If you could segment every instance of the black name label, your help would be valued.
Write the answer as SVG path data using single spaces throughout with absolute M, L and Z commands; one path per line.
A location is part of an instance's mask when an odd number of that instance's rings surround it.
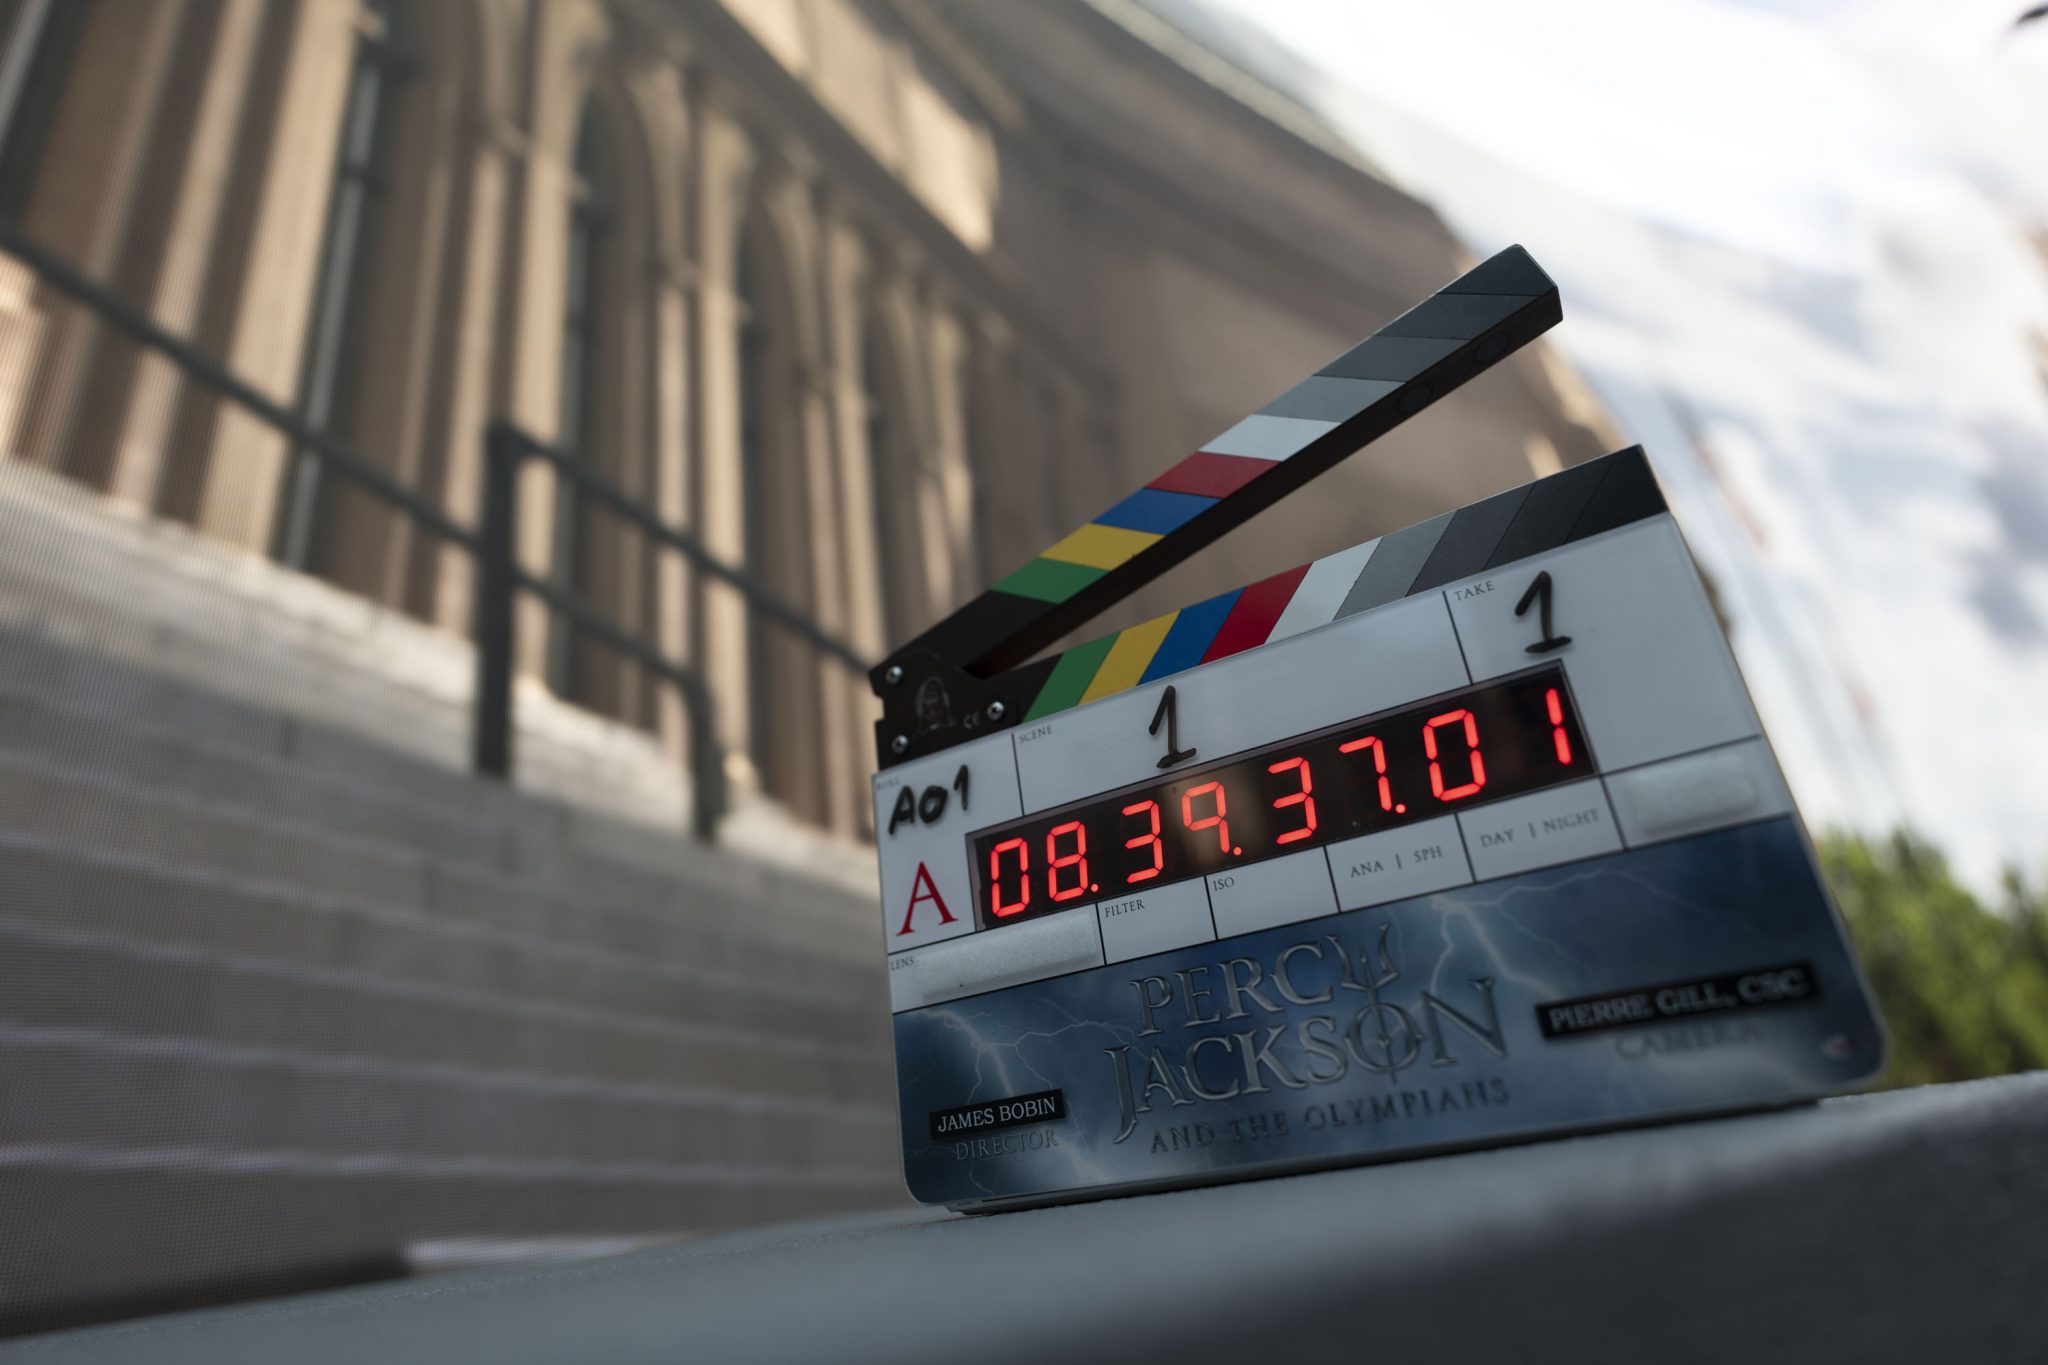
M 1820 997 L 1819 985 L 1810 964 L 1801 962 L 1755 969 L 1739 973 L 1681 981 L 1544 1004 L 1535 1007 L 1540 1030 L 1546 1039 L 1732 1011 L 1798 1003 Z
M 1062 1090 L 1050 1090 L 929 1112 L 930 1134 L 935 1141 L 1032 1124 L 1064 1121 L 1068 1114 Z

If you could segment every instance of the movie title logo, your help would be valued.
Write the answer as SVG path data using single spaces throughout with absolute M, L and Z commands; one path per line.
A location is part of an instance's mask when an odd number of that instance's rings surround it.
M 1334 933 L 1289 944 L 1267 960 L 1246 956 L 1133 980 L 1140 1039 L 1162 1037 L 1158 1043 L 1107 1049 L 1121 1105 L 1121 1128 L 1114 1141 L 1121 1144 L 1135 1131 L 1139 1118 L 1154 1111 L 1333 1084 L 1358 1071 L 1391 1078 L 1416 1065 L 1440 1068 L 1458 1065 L 1460 1049 L 1473 1044 L 1504 1060 L 1507 1050 L 1490 977 L 1473 978 L 1457 1004 L 1425 989 L 1408 998 L 1395 998 L 1401 973 L 1389 949 L 1390 924 L 1381 924 L 1374 948 L 1354 951 Z M 1327 1005 L 1330 1011 L 1269 1024 L 1266 1017 Z M 1181 1035 L 1214 1026 L 1220 1030 L 1185 1039 Z

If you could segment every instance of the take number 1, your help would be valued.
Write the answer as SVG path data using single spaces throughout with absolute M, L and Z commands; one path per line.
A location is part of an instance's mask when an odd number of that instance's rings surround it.
M 1168 685 L 1164 691 L 1157 709 L 1148 728 L 1148 734 L 1157 736 L 1163 723 L 1166 729 L 1167 754 L 1159 760 L 1157 767 L 1163 770 L 1195 757 L 1197 752 L 1192 748 L 1182 750 L 1179 745 L 1177 723 L 1177 695 L 1174 685 Z
M 1538 573 L 1515 607 L 1514 613 L 1518 618 L 1526 614 L 1533 602 L 1538 608 L 1539 627 L 1543 638 L 1525 648 L 1527 653 L 1542 654 L 1563 648 L 1571 643 L 1571 637 L 1554 634 L 1552 620 L 1553 582 L 1547 570 Z

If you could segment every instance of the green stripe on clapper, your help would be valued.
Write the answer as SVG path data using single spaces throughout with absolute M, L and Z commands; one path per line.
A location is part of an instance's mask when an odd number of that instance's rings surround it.
M 1118 637 L 1111 635 L 1077 646 L 1063 654 L 1024 717 L 1027 723 L 1044 715 L 1067 709 L 1077 705 Z
M 1054 604 L 1063 603 L 1089 584 L 1102 577 L 1106 570 L 1081 564 L 1039 558 L 1031 561 L 993 585 L 995 590 Z

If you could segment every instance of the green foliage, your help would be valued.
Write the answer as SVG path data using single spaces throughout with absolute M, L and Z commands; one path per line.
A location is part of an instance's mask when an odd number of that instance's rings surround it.
M 2048 1066 L 2048 897 L 2015 872 L 2005 875 L 2002 904 L 1989 908 L 1954 879 L 1938 849 L 1913 834 L 1897 833 L 1878 841 L 1838 833 L 1820 840 L 1821 860 L 1891 1031 L 1892 1058 L 1881 1085 L 1914 1085 L 1993 1075 Z

